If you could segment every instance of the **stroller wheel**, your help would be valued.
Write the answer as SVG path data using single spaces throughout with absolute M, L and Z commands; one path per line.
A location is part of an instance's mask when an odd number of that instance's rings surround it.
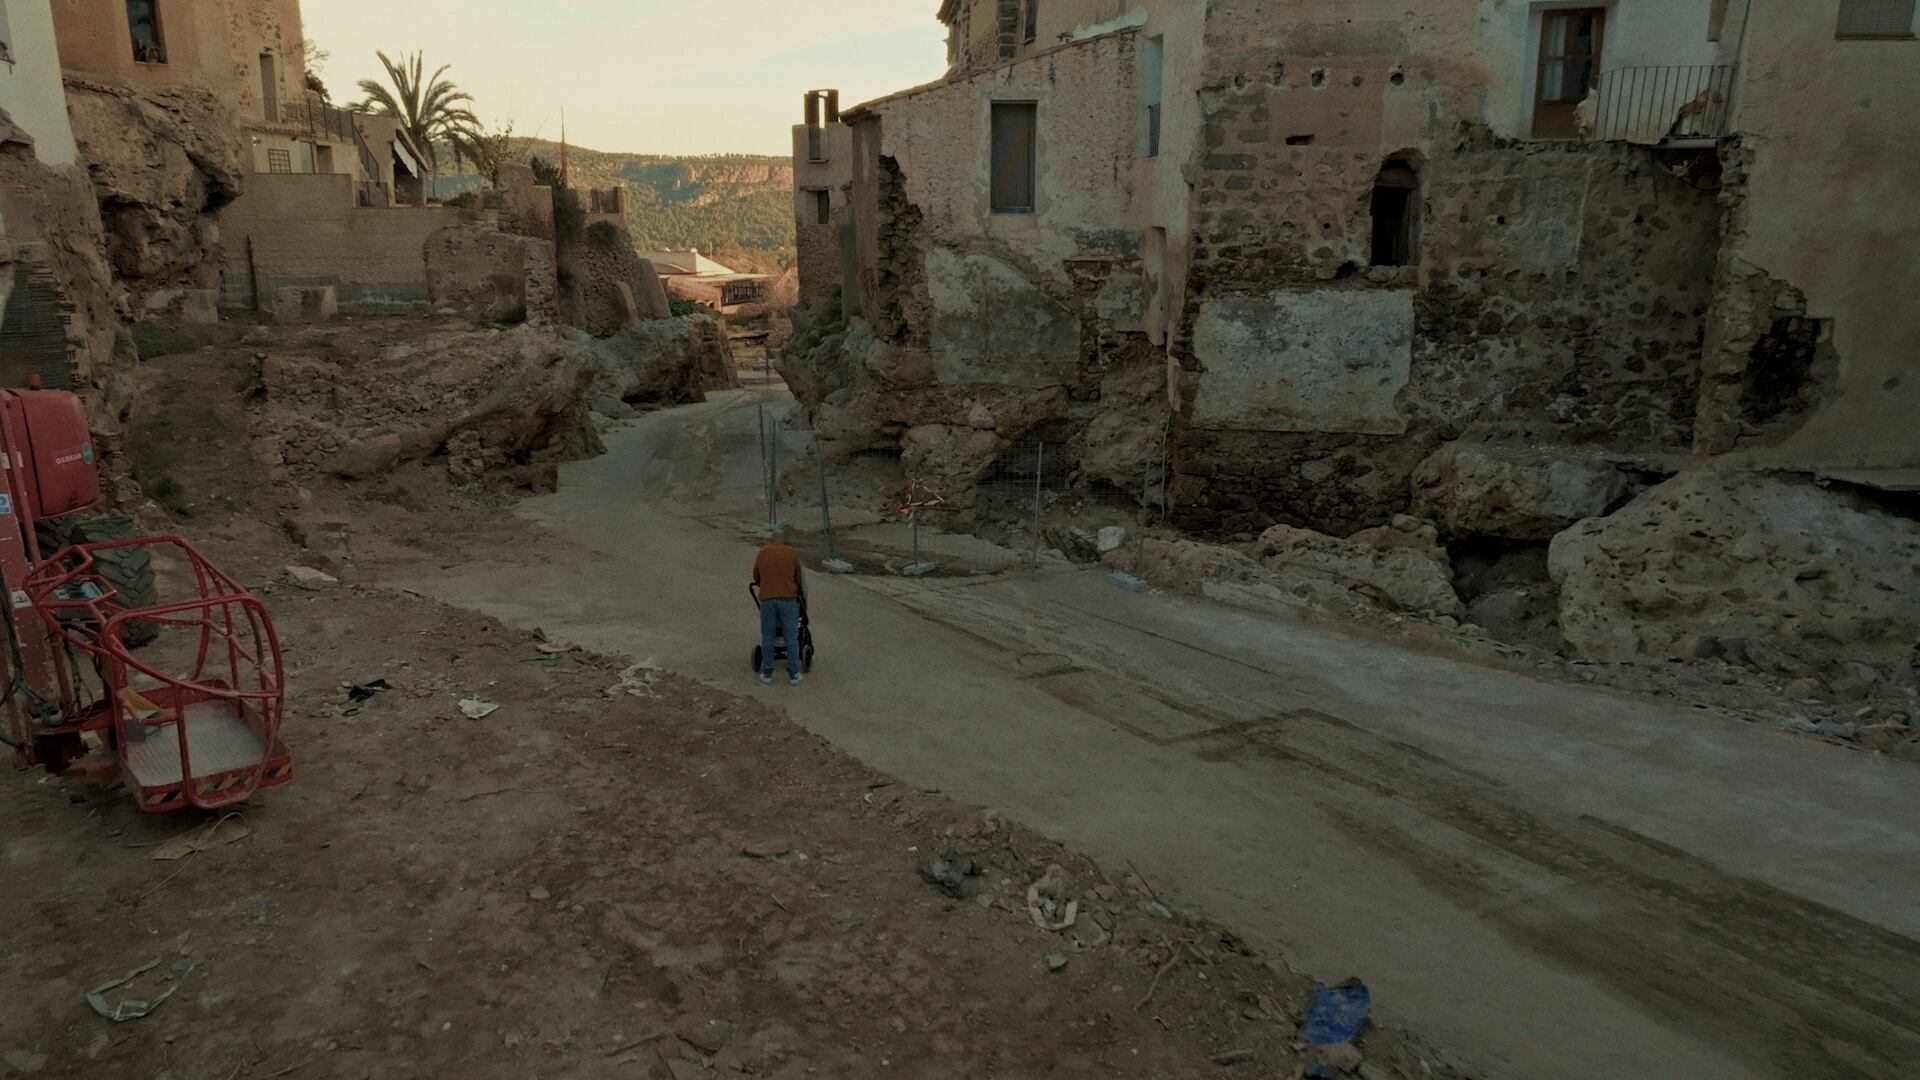
M 807 673 L 811 673 L 813 667 L 815 651 L 813 645 L 809 644 L 804 648 L 802 655 L 802 670 Z
M 763 670 L 764 655 L 762 646 L 756 644 L 752 651 L 752 671 L 756 674 Z

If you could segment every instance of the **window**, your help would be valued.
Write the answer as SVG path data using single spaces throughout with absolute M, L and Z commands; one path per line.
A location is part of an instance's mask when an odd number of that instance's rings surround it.
M 820 189 L 808 192 L 811 206 L 813 222 L 817 225 L 829 225 L 831 221 L 831 199 L 829 190 Z
M 1371 199 L 1372 234 L 1370 263 L 1374 266 L 1395 267 L 1414 265 L 1417 261 L 1417 228 L 1420 208 L 1418 175 L 1411 163 L 1401 159 L 1391 159 L 1386 162 L 1377 177 Z
M 157 4 L 157 0 L 125 0 L 133 55 L 137 62 L 163 64 L 167 61 Z
M 1037 105 L 1033 103 L 1014 103 L 996 102 L 991 105 L 991 167 L 990 188 L 993 213 L 1030 214 L 1035 211 Z
M 269 172 L 277 174 L 292 174 L 291 152 L 287 149 L 268 149 L 267 154 L 268 158 Z
M 1164 36 L 1155 36 L 1146 43 L 1143 83 L 1145 102 L 1145 157 L 1156 158 L 1160 152 L 1162 120 L 1164 60 Z
M 1907 39 L 1913 37 L 1916 0 L 1841 0 L 1836 37 L 1840 39 Z
M 1535 138 L 1573 138 L 1579 133 L 1578 106 L 1596 86 L 1601 68 L 1605 15 L 1604 8 L 1546 11 L 1542 18 L 1542 38 L 1533 127 Z
M 1038 8 L 1040 0 L 1026 0 L 1024 18 L 1024 42 L 1031 43 L 1037 39 Z

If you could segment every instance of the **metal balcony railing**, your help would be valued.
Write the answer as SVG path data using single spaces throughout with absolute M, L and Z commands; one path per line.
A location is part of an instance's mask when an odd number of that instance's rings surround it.
M 1604 141 L 1628 141 L 1649 145 L 1696 140 L 1711 140 L 1731 135 L 1733 117 L 1731 103 L 1736 69 L 1727 65 L 1630 67 L 1604 72 L 1594 96 L 1593 123 L 1589 138 Z
M 313 138 L 342 142 L 354 142 L 358 135 L 358 127 L 352 112 L 327 104 L 312 94 L 301 99 L 287 102 L 281 107 L 281 124 L 300 129 Z

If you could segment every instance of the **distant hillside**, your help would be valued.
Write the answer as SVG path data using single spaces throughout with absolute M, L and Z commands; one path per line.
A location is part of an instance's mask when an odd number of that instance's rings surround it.
M 570 146 L 568 152 L 575 188 L 610 188 L 620 184 L 628 189 L 628 227 L 640 249 L 698 249 L 737 270 L 773 271 L 792 263 L 794 232 L 791 162 L 785 158 L 751 155 L 722 155 L 689 157 L 605 152 Z M 516 141 L 514 157 L 522 162 L 535 155 L 557 160 L 559 143 L 529 139 Z M 481 186 L 479 176 L 443 174 L 437 189 L 442 198 Z

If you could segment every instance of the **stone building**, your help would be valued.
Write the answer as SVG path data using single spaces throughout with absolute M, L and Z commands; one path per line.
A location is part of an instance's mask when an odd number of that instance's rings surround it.
M 1597 504 L 1566 508 L 1569 523 L 1703 457 L 1897 487 L 1920 484 L 1920 326 L 1910 302 L 1920 291 L 1920 206 L 1908 191 L 1897 135 L 1920 127 L 1912 3 L 1833 0 L 1436 1 L 946 0 L 950 71 L 946 78 L 795 128 L 796 212 L 804 296 L 816 301 L 838 284 L 856 321 L 837 349 L 792 366 L 789 378 L 842 452 L 900 450 L 909 469 L 960 490 L 1004 469 L 1016 442 L 1043 437 L 1080 485 L 1123 495 L 1209 533 L 1247 533 L 1281 520 L 1345 534 L 1414 506 L 1423 461 L 1483 444 L 1545 470 L 1570 460 L 1632 481 L 1595 487 Z
M 799 299 L 802 307 L 819 308 L 827 303 L 848 267 L 843 267 L 844 250 L 841 240 L 847 220 L 847 201 L 852 175 L 851 129 L 841 122 L 838 91 L 810 91 L 805 98 L 805 121 L 793 128 L 793 146 L 796 237 L 796 264 L 799 274 Z

